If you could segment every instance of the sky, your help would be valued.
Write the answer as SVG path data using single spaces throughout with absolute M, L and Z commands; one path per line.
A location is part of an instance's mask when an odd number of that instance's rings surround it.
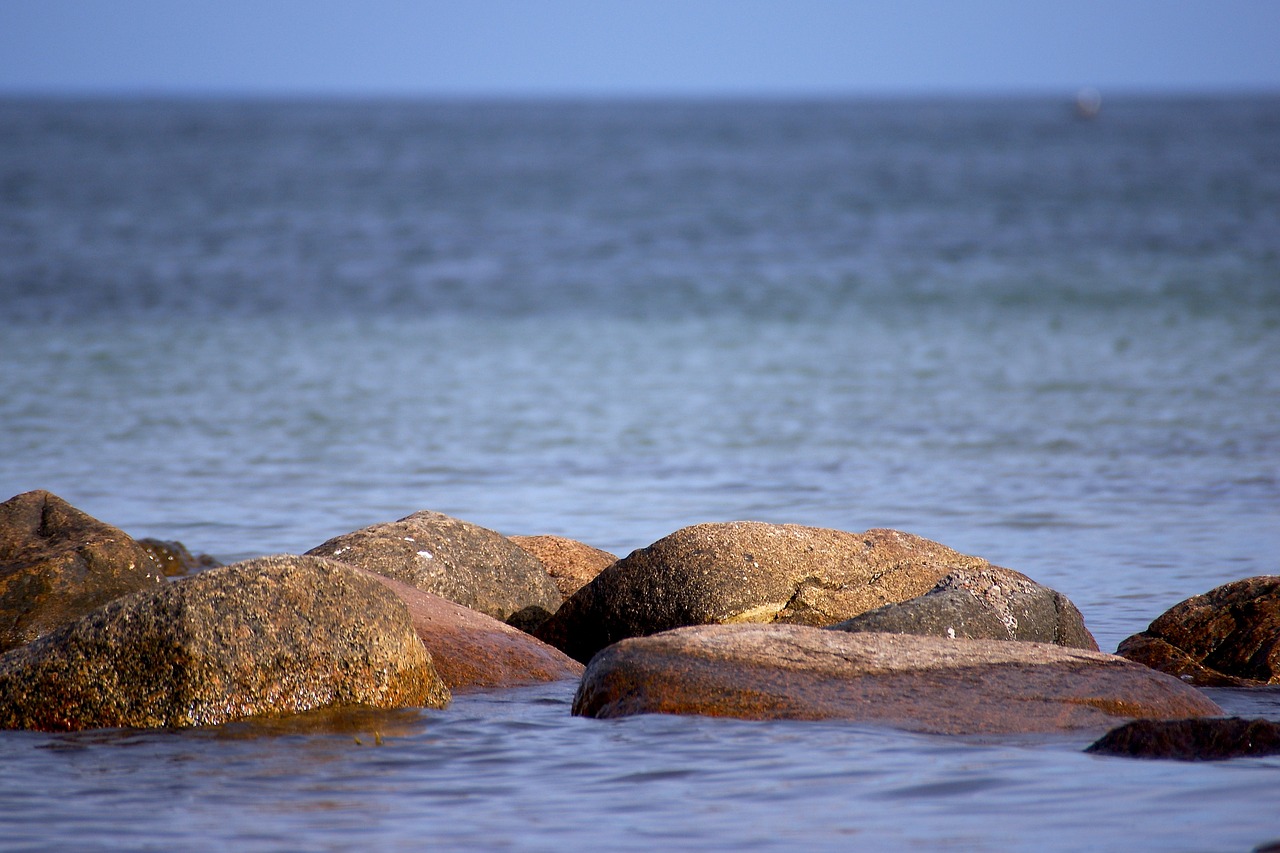
M 106 94 L 486 96 L 688 96 L 1062 93 L 1090 86 L 1104 92 L 1149 93 L 1260 91 L 1280 93 L 1280 0 L 703 0 L 42 0 L 0 0 L 0 94 Z

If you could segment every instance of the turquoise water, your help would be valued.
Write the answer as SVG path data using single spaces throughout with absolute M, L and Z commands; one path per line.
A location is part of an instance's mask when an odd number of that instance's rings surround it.
M 1178 600 L 1233 579 L 1278 571 L 1280 513 L 1280 100 L 1117 101 L 1093 124 L 1052 102 L 687 103 L 0 103 L 0 492 L 45 488 L 134 535 L 175 539 L 225 560 L 308 549 L 338 533 L 432 508 L 511 534 L 556 533 L 623 555 L 689 523 L 738 519 L 910 531 L 1024 572 L 1070 596 L 1106 651 Z M 366 734 L 229 731 L 2 735 L 0 838 L 8 847 L 575 849 L 579 848 L 1243 850 L 1280 835 L 1280 764 L 1273 758 L 1194 766 L 1086 757 L 1087 737 L 954 740 L 859 726 L 651 718 L 604 722 L 569 717 L 572 683 L 458 698 L 451 710 L 394 717 L 380 748 Z M 1280 718 L 1273 704 L 1227 696 L 1225 705 Z

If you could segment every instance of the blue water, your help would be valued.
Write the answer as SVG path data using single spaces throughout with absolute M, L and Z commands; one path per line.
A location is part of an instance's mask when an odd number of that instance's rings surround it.
M 1111 100 L 1096 122 L 1077 122 L 1066 103 L 1021 101 L 443 103 L 0 101 L 0 498 L 42 487 L 134 535 L 175 539 L 225 560 L 308 549 L 338 533 L 432 508 L 508 533 L 562 533 L 621 555 L 697 521 L 751 519 L 846 528 L 899 527 L 1019 570 L 1069 595 L 1106 650 L 1181 599 L 1229 580 L 1278 571 L 1280 509 L 1280 98 Z M 652 718 L 605 722 L 570 718 L 571 684 L 458 697 L 452 709 L 395 719 L 380 748 L 363 735 L 243 731 L 0 735 L 0 841 L 14 847 L 582 849 L 586 848 L 1243 850 L 1280 834 L 1280 760 L 1256 759 L 1204 766 L 1134 762 L 1082 755 L 1090 737 L 954 740 L 859 726 Z M 1245 702 L 1243 712 L 1280 717 L 1275 704 Z

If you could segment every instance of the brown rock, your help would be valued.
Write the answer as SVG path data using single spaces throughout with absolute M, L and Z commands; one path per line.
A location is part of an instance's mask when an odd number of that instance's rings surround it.
M 1123 717 L 1171 718 L 1221 714 L 1221 709 L 1196 690 L 1173 678 L 1111 655 L 1047 644 L 982 640 L 961 640 L 879 633 L 850 633 L 782 625 L 719 625 L 687 628 L 621 642 L 602 651 L 588 666 L 574 701 L 574 714 L 608 718 L 643 713 L 690 714 L 758 719 L 842 719 L 880 723 L 915 731 L 946 733 L 1014 733 L 1107 728 Z
M 48 491 L 30 491 L 0 504 L 0 652 L 23 645 L 68 623 L 110 601 L 139 590 L 158 587 L 166 581 L 159 565 L 144 548 L 122 531 L 89 516 Z
M 1156 758 L 1182 760 L 1223 760 L 1237 757 L 1273 755 L 1280 754 L 1280 723 L 1262 719 L 1245 719 L 1234 717 L 1178 720 L 1137 720 L 1109 732 L 1089 747 L 1086 752 L 1141 758 Z
M 619 640 L 690 625 L 733 623 L 776 623 L 821 626 L 834 624 L 870 609 L 923 595 L 951 570 L 985 567 L 988 563 L 911 534 L 881 528 L 855 533 L 819 528 L 751 522 L 733 522 L 688 526 L 614 563 L 576 593 L 537 632 L 537 636 L 585 663 L 599 650 Z
M 1147 630 L 1122 641 L 1117 654 L 1201 686 L 1258 686 L 1280 683 L 1280 576 L 1259 576 L 1229 583 L 1175 605 L 1151 623 Z
M 886 605 L 832 626 L 836 630 L 917 634 L 956 638 L 1013 640 L 1049 643 L 1098 651 L 1097 643 L 1085 626 L 1080 612 L 1065 596 L 1017 572 L 997 566 L 983 568 L 951 572 L 926 594 L 904 602 Z
M 580 678 L 584 667 L 556 649 L 536 639 L 529 634 L 483 614 L 391 578 L 369 572 L 370 576 L 394 592 L 407 606 L 416 632 L 431 655 L 436 670 L 450 690 L 504 687 L 540 682 Z
M 532 630 L 561 605 L 561 595 L 539 560 L 498 533 L 436 512 L 422 511 L 394 522 L 378 524 L 330 539 L 307 554 L 330 557 L 398 580 L 486 614 L 523 630 Z
M 509 536 L 510 540 L 533 555 L 543 563 L 563 598 L 567 599 L 592 580 L 605 568 L 617 561 L 617 556 L 572 539 L 548 535 L 531 536 Z
M 53 633 L 0 657 L 0 728 L 67 730 L 108 727 L 197 726 L 266 714 L 284 714 L 336 705 L 444 707 L 450 696 L 413 628 L 406 606 L 381 584 L 346 564 L 314 557 L 277 556 L 252 560 L 213 570 L 111 603 Z
M 167 577 L 178 577 L 222 565 L 219 561 L 209 555 L 203 554 L 198 556 L 192 555 L 182 542 L 168 541 L 151 538 L 145 538 L 137 541 L 153 558 Z

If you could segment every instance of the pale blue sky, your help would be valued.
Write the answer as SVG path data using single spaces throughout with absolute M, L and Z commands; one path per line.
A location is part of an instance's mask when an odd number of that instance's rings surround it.
M 1091 85 L 1107 92 L 1280 91 L 1280 0 L 772 0 L 162 0 L 0 0 L 0 92 L 473 95 L 652 95 L 1050 93 Z

